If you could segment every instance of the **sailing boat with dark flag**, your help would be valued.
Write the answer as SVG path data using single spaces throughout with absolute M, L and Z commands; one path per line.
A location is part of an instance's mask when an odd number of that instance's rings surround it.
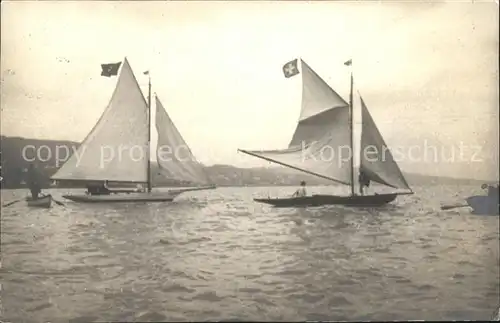
M 156 184 L 152 182 L 150 152 L 151 130 L 151 77 L 149 77 L 148 100 L 146 101 L 126 57 L 123 62 L 102 65 L 102 76 L 110 77 L 119 74 L 115 89 L 108 105 L 97 123 L 74 153 L 51 178 L 57 181 L 87 182 L 89 190 L 87 194 L 73 195 L 64 195 L 63 197 L 78 202 L 160 202 L 171 201 L 179 194 L 189 191 L 215 188 L 205 174 L 202 165 L 195 160 L 186 144 L 156 97 L 156 127 L 159 137 L 157 151 L 166 147 L 173 153 L 165 157 L 169 162 L 157 161 L 164 177 L 174 180 L 188 182 L 199 186 L 190 188 L 170 190 L 166 192 L 153 192 L 152 187 Z M 147 192 L 127 189 L 112 190 L 105 186 L 107 182 L 134 184 L 147 184 Z M 188 151 L 179 159 L 177 151 Z M 97 183 L 99 189 L 90 188 Z
M 279 207 L 333 205 L 364 206 L 379 206 L 392 202 L 398 195 L 413 194 L 385 142 L 377 128 L 361 96 L 362 121 L 361 148 L 358 183 L 360 188 L 360 195 L 355 193 L 353 146 L 353 75 L 351 71 L 351 80 L 349 104 L 338 94 L 305 62 L 301 59 L 301 72 L 298 68 L 298 59 L 286 63 L 283 69 L 286 78 L 302 74 L 302 105 L 299 121 L 288 148 L 280 150 L 273 150 L 255 151 L 239 149 L 240 152 L 259 158 L 343 185 L 350 186 L 350 194 L 346 196 L 334 195 L 316 195 L 301 197 L 279 198 L 258 198 L 253 200 Z M 405 190 L 405 192 L 397 192 L 386 194 L 363 195 L 363 187 L 369 186 L 372 181 L 392 188 Z M 325 151 L 333 152 L 334 158 L 325 158 Z M 352 66 L 352 60 L 343 63 L 348 66 Z

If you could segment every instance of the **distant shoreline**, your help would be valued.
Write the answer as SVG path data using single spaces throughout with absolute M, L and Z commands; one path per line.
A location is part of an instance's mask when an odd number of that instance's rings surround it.
M 340 186 L 327 180 L 279 166 L 244 168 L 228 165 L 215 164 L 210 166 L 205 166 L 205 171 L 214 184 L 220 187 L 252 187 L 297 186 L 303 179 L 310 186 Z M 1 136 L 1 158 L 2 166 L 0 174 L 3 178 L 0 189 L 12 189 L 27 188 L 21 181 L 25 180 L 23 171 L 30 164 L 22 158 L 22 150 L 26 145 L 54 147 L 61 145 L 78 147 L 80 143 L 69 141 L 36 139 L 17 137 Z M 498 179 L 489 181 L 472 179 L 433 176 L 403 172 L 410 186 L 461 185 L 477 185 L 498 183 Z M 162 188 L 184 187 L 195 186 L 188 183 L 165 179 L 160 175 L 156 164 L 152 162 L 152 174 L 155 187 Z M 50 178 L 57 170 L 55 160 L 44 156 L 38 156 L 43 161 L 37 161 L 46 179 L 45 188 L 50 188 Z M 76 184 L 69 182 L 61 182 L 53 188 L 84 188 L 83 183 Z M 124 187 L 135 187 L 136 184 L 125 184 Z

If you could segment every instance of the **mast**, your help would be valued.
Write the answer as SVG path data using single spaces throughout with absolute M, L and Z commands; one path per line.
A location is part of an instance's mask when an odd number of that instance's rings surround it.
M 351 180 L 351 185 L 350 183 L 351 191 L 351 196 L 354 196 L 355 192 L 354 191 L 354 159 L 353 134 L 354 130 L 353 121 L 353 78 L 352 65 L 352 61 L 348 64 L 351 68 L 350 84 L 349 107 L 349 117 L 350 139 L 351 154 L 350 158 Z
M 147 189 L 149 194 L 152 190 L 151 179 L 151 163 L 150 159 L 151 143 L 151 118 L 152 120 L 151 111 L 151 77 L 149 71 L 147 72 L 149 80 L 148 87 L 148 134 L 147 157 Z

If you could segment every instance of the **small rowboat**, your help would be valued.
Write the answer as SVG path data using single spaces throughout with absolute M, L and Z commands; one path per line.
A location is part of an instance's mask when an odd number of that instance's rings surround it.
M 51 207 L 52 200 L 52 196 L 50 195 L 46 195 L 44 196 L 37 198 L 39 199 L 33 200 L 32 197 L 27 197 L 26 200 L 28 206 L 30 207 L 49 208 Z
M 495 321 L 500 321 L 500 306 L 499 306 L 494 315 L 492 319 L 490 320 Z

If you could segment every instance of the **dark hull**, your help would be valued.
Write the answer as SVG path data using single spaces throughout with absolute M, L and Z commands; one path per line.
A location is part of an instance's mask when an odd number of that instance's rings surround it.
M 361 196 L 346 196 L 324 195 L 315 195 L 303 197 L 289 198 L 283 198 L 267 199 L 257 198 L 253 201 L 272 205 L 276 207 L 297 207 L 312 206 L 335 205 L 340 205 L 358 207 L 366 207 L 381 206 L 389 203 L 395 200 L 398 194 L 394 193 L 390 194 L 381 194 Z
M 467 203 L 472 209 L 472 214 L 489 215 L 499 215 L 500 211 L 500 206 L 498 197 L 486 196 L 471 196 L 466 199 Z

